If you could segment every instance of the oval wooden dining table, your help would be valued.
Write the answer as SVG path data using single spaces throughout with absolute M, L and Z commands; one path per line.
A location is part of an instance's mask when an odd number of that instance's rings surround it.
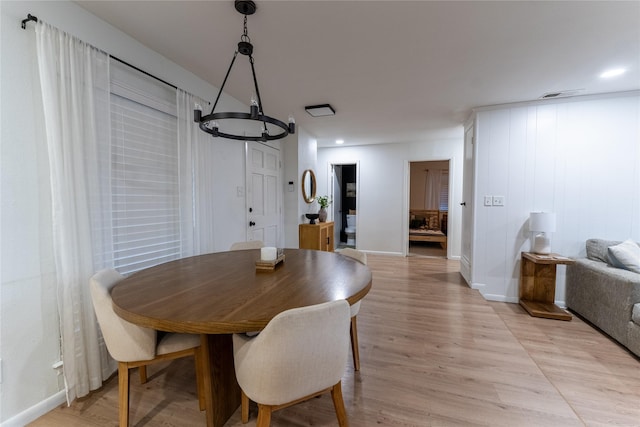
M 235 377 L 231 334 L 262 330 L 274 316 L 285 310 L 342 299 L 354 304 L 368 293 L 372 284 L 372 274 L 367 266 L 337 253 L 298 249 L 284 249 L 285 259 L 271 271 L 257 270 L 255 262 L 260 259 L 260 250 L 246 250 L 215 253 L 185 258 L 158 265 L 132 274 L 116 285 L 112 292 L 114 310 L 119 316 L 132 323 L 162 331 L 201 334 L 203 390 L 205 397 L 207 426 L 222 427 L 240 405 L 240 390 Z

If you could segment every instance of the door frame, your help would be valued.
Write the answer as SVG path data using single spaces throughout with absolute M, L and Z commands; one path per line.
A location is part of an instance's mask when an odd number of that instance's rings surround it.
M 451 245 L 449 241 L 451 234 L 452 209 L 451 209 L 454 196 L 452 181 L 454 168 L 454 157 L 448 158 L 430 158 L 419 160 L 406 160 L 404 166 L 404 202 L 402 228 L 403 232 L 403 251 L 402 255 L 406 258 L 409 254 L 409 222 L 411 179 L 410 180 L 411 171 L 411 163 L 428 162 L 448 162 L 449 173 L 448 174 L 448 204 L 447 227 L 448 232 L 447 237 L 447 247 L 445 253 L 445 259 L 451 259 Z
M 356 169 L 355 173 L 356 181 L 356 212 L 359 212 L 360 200 L 360 160 L 356 160 L 352 161 L 329 162 L 327 165 L 327 186 L 329 195 L 332 201 L 334 198 L 334 176 L 335 178 L 334 170 L 335 166 L 355 165 Z M 333 214 L 334 210 L 330 208 L 327 220 L 330 221 L 334 221 L 334 236 L 340 233 L 341 227 L 339 229 L 335 223 L 335 219 Z M 358 214 L 356 214 L 356 230 L 359 228 L 360 218 Z M 357 230 L 356 232 L 356 250 L 358 247 Z M 337 238 L 335 245 L 336 249 L 340 241 Z

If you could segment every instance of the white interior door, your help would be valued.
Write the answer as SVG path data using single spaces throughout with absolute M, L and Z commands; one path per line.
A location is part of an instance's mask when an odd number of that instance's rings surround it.
M 266 246 L 281 247 L 281 222 L 280 161 L 280 151 L 271 147 L 255 142 L 248 142 L 246 151 L 247 191 L 246 195 L 247 209 L 247 241 L 262 240 Z
M 472 286 L 472 279 L 471 275 L 472 269 L 472 261 L 473 223 L 474 177 L 474 127 L 471 126 L 465 130 L 464 151 L 463 180 L 462 225 L 461 248 L 461 273 L 469 285 Z

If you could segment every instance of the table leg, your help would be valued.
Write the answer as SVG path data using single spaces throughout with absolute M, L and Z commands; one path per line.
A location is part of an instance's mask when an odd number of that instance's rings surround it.
M 241 393 L 236 379 L 233 355 L 232 334 L 216 334 L 214 335 L 201 335 L 201 342 L 203 346 L 203 365 L 204 387 L 207 427 L 222 427 L 240 405 Z

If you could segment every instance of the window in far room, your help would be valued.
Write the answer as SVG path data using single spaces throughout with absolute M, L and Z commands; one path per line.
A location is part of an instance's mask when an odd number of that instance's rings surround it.
M 446 212 L 448 211 L 448 203 L 449 181 L 449 173 L 448 169 L 444 170 L 444 169 L 439 172 L 441 173 L 439 197 L 439 210 Z

